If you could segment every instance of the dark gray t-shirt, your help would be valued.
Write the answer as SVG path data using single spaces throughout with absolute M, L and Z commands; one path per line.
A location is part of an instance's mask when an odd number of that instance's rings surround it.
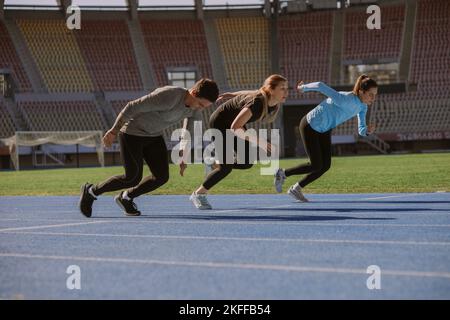
M 142 136 L 158 136 L 162 135 L 163 131 L 172 125 L 176 124 L 185 118 L 189 118 L 188 127 L 189 131 L 192 131 L 194 121 L 202 121 L 202 116 L 201 111 L 192 109 L 186 106 L 184 102 L 188 90 L 184 88 L 172 86 L 166 86 L 157 89 L 147 95 L 133 101 L 129 102 L 119 114 L 113 127 L 114 130 L 123 132 L 131 135 Z

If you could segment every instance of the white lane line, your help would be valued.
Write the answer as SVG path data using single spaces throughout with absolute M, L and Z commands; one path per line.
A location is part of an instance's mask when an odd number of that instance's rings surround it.
M 450 214 L 450 209 L 444 211 L 444 208 L 419 208 L 424 210 L 420 212 L 418 208 L 401 208 L 399 211 L 395 204 L 389 207 L 383 208 L 384 212 L 378 208 L 368 208 L 358 212 L 358 208 L 353 207 L 347 208 L 334 208 L 325 206 L 315 207 L 310 206 L 306 207 L 298 206 L 286 211 L 283 216 L 301 217 L 303 215 L 371 215 L 375 214 L 382 215 L 425 215 L 437 215 L 441 214 L 445 215 Z M 269 208 L 252 208 L 230 209 L 216 210 L 188 211 L 163 211 L 151 208 L 145 209 L 139 208 L 143 214 L 139 217 L 125 217 L 121 212 L 113 215 L 107 215 L 111 212 L 103 212 L 93 215 L 92 219 L 100 218 L 104 219 L 111 218 L 120 218 L 130 220 L 134 218 L 140 219 L 145 218 L 150 218 L 156 215 L 158 216 L 165 215 L 172 217 L 177 216 L 182 219 L 187 216 L 192 217 L 197 217 L 209 216 L 214 217 L 214 214 L 221 213 L 236 212 L 246 214 L 251 218 L 255 214 L 259 214 L 270 217 L 280 214 L 279 212 L 263 212 Z M 27 221 L 28 220 L 47 220 L 58 221 L 56 218 L 44 218 L 40 219 L 23 217 L 25 218 L 0 218 L 0 220 L 11 220 L 11 219 Z M 78 221 L 86 219 L 81 217 L 78 219 L 61 219 L 60 221 Z M 369 212 L 368 209 L 374 210 Z
M 160 265 L 169 266 L 195 267 L 214 268 L 237 269 L 268 270 L 274 271 L 295 272 L 337 273 L 352 274 L 367 274 L 366 269 L 340 268 L 332 268 L 309 266 L 295 266 L 264 264 L 238 263 L 214 262 L 207 262 L 175 261 L 165 260 L 143 259 L 114 258 L 102 257 L 65 256 L 47 255 L 42 255 L 15 253 L 0 253 L 0 257 L 37 259 L 52 260 L 70 260 L 75 261 L 120 263 Z M 422 277 L 434 277 L 450 279 L 450 272 L 417 271 L 389 270 L 382 270 L 383 275 L 399 276 Z
M 71 223 L 61 224 L 56 224 L 39 226 L 21 227 L 0 229 L 0 232 L 8 232 L 12 231 L 29 230 L 38 229 L 49 228 L 54 228 L 63 227 L 74 226 L 83 225 L 94 224 L 105 223 L 109 222 L 110 223 L 114 221 L 92 221 L 90 222 Z
M 42 221 L 47 221 L 66 222 L 72 222 L 70 221 L 77 222 L 78 222 L 82 219 L 64 219 L 46 218 L 29 218 L 26 217 L 22 218 L 0 218 L 0 221 L 14 221 L 23 222 Z
M 242 224 L 251 225 L 274 225 L 301 226 L 308 227 L 306 226 L 321 227 L 323 226 L 328 227 L 383 227 L 428 228 L 450 228 L 450 224 L 400 224 L 372 223 L 374 224 L 366 223 L 346 223 L 312 222 L 306 221 L 300 222 L 264 221 L 213 221 L 209 220 L 205 221 L 196 220 L 196 221 L 180 219 L 176 222 L 174 219 L 166 218 L 142 219 L 123 218 L 119 221 L 115 220 L 102 220 L 103 222 L 118 223 L 124 224 L 128 223 L 141 224 L 198 224 L 233 224 L 244 225 Z M 4 219 L 0 218 L 0 221 L 19 221 L 23 222 L 40 221 L 55 221 L 55 219 L 48 218 L 24 219 Z M 57 222 L 79 221 L 81 219 L 61 219 Z
M 377 197 L 373 197 L 361 199 L 364 200 L 375 200 L 380 199 L 397 198 L 401 198 L 405 197 L 416 196 L 422 195 L 424 194 L 413 193 L 415 194 L 411 194 L 395 195 L 391 196 Z
M 129 223 L 150 223 L 156 224 L 160 223 L 167 224 L 222 224 L 255 225 L 286 225 L 301 226 L 308 227 L 306 226 L 320 227 L 324 226 L 329 227 L 397 227 L 426 228 L 426 227 L 433 228 L 450 228 L 450 224 L 384 224 L 376 223 L 372 224 L 366 223 L 319 223 L 310 222 L 306 221 L 302 222 L 291 222 L 269 221 L 254 222 L 248 221 L 181 221 L 161 220 L 153 219 L 150 221 L 123 221 Z
M 235 209 L 227 210 L 229 209 L 219 210 L 211 210 L 211 213 L 222 213 L 235 212 L 239 212 L 239 211 L 243 212 L 248 211 L 252 211 L 252 209 L 250 208 L 248 209 Z M 257 209 L 253 209 L 253 211 L 258 210 L 272 209 L 283 208 L 291 207 L 292 205 L 285 204 L 285 205 L 270 206 L 266 207 L 262 207 Z
M 400 210 L 394 204 L 389 207 L 383 208 L 383 212 L 377 207 L 364 209 L 364 212 L 358 212 L 358 208 L 354 207 L 348 208 L 343 207 L 343 208 L 318 207 L 304 206 L 292 207 L 292 210 L 286 211 L 282 217 L 300 217 L 303 215 L 316 215 L 320 216 L 339 215 L 359 215 L 364 216 L 377 214 L 378 215 L 386 215 L 390 216 L 397 215 L 423 215 L 450 215 L 450 210 L 445 210 L 442 208 L 429 209 L 431 208 L 405 208 Z M 257 213 L 262 215 L 270 217 L 280 212 L 275 212 L 262 211 L 266 208 L 245 208 L 241 209 L 219 210 L 205 210 L 201 212 L 178 211 L 162 212 L 157 215 L 180 215 L 180 218 L 184 218 L 186 215 L 202 217 L 206 215 L 210 216 L 214 218 L 214 214 L 221 213 L 231 213 L 235 212 L 245 214 L 249 214 L 248 217 L 253 219 L 253 215 Z M 153 214 L 145 214 L 144 217 L 151 217 Z
M 197 216 L 201 218 L 207 215 L 214 218 L 214 214 L 221 213 L 229 213 L 238 212 L 244 214 L 252 213 L 247 216 L 253 219 L 253 214 L 258 213 L 270 217 L 274 214 L 278 214 L 273 211 L 271 216 L 269 212 L 260 212 L 264 210 L 289 207 L 293 210 L 286 211 L 284 218 L 288 215 L 295 217 L 300 217 L 303 215 L 315 215 L 319 216 L 340 215 L 356 215 L 365 216 L 374 214 L 391 216 L 398 215 L 404 216 L 411 215 L 420 215 L 424 216 L 435 215 L 450 215 L 450 209 L 444 211 L 444 208 L 399 208 L 402 210 L 398 210 L 398 206 L 395 204 L 385 208 L 381 212 L 379 208 L 368 208 L 372 211 L 364 208 L 364 212 L 358 212 L 356 207 L 344 208 L 332 208 L 325 206 L 313 207 L 311 203 L 305 205 L 304 203 L 292 206 L 288 205 L 272 207 L 250 208 L 231 209 L 196 211 L 175 211 L 165 212 L 161 211 L 157 208 L 141 208 L 141 211 L 144 212 L 143 217 L 152 217 L 152 215 L 167 215 L 172 216 L 179 215 L 180 220 L 186 216 L 193 217 Z M 127 217 L 127 219 L 142 219 L 142 217 Z M 148 209 L 149 214 L 144 214 Z M 117 217 L 121 216 L 118 212 Z M 105 215 L 105 212 L 100 213 Z M 92 218 L 95 219 L 96 215 Z M 99 214 L 97 217 L 101 217 Z M 109 215 L 107 218 L 111 218 Z
M 424 209 L 421 211 L 415 208 L 411 208 L 412 212 L 406 210 L 405 208 L 403 212 L 394 207 L 387 208 L 383 210 L 389 212 L 383 212 L 375 208 L 371 211 L 361 212 L 357 212 L 358 208 L 341 208 L 339 209 L 323 207 L 316 208 L 312 207 L 305 207 L 303 208 L 299 207 L 297 208 L 292 208 L 292 211 L 286 211 L 281 218 L 287 218 L 291 217 L 296 218 L 300 218 L 305 215 L 310 216 L 318 216 L 343 215 L 347 216 L 352 215 L 364 216 L 371 215 L 386 215 L 391 217 L 395 215 L 407 216 L 408 215 L 420 215 L 424 216 L 435 215 L 450 215 L 450 209 L 445 211 L 438 211 L 443 210 L 442 208 L 432 209 Z M 278 217 L 278 213 L 261 212 L 261 209 L 233 209 L 231 210 L 222 210 L 206 212 L 188 212 L 184 211 L 182 212 L 174 211 L 158 213 L 157 215 L 167 215 L 172 216 L 179 215 L 180 219 L 187 217 L 185 216 L 203 218 L 205 215 L 210 216 L 215 219 L 214 214 L 219 213 L 225 213 L 236 212 L 244 214 L 248 214 L 248 218 L 254 218 L 254 214 L 258 213 L 263 217 Z M 153 214 L 145 214 L 144 217 L 151 217 Z M 228 217 L 232 218 L 233 214 Z M 157 213 L 154 210 L 153 213 Z M 327 211 L 325 212 L 319 212 L 321 211 Z
M 40 235 L 63 236 L 65 237 L 70 236 L 106 237 L 129 238 L 143 238 L 169 240 L 205 240 L 212 241 L 210 240 L 219 241 L 252 241 L 257 242 L 261 241 L 274 242 L 285 242 L 308 243 L 324 243 L 347 244 L 376 244 L 399 245 L 420 245 L 443 246 L 450 246 L 450 242 L 413 241 L 380 240 L 370 240 L 328 239 L 310 239 L 288 238 L 272 238 L 250 237 L 228 237 L 206 236 L 161 235 L 147 235 L 116 234 L 100 233 L 89 233 L 67 232 L 18 232 L 15 231 L 6 233 Z

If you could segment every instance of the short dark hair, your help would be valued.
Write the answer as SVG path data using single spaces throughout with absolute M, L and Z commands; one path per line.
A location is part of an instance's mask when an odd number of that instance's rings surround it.
M 217 85 L 215 81 L 205 78 L 203 78 L 196 82 L 192 88 L 192 90 L 195 94 L 196 97 L 200 98 L 204 98 L 214 103 L 217 99 L 219 95 L 219 90 Z

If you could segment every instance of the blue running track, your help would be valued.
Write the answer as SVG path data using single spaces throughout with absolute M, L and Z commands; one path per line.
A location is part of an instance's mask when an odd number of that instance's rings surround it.
M 450 193 L 418 193 L 414 194 L 351 194 L 309 195 L 311 203 L 297 203 L 286 195 L 218 195 L 208 197 L 215 210 L 197 211 L 186 196 L 143 196 L 136 201 L 143 215 L 139 217 L 125 217 L 110 196 L 101 197 L 94 204 L 93 218 L 82 217 L 77 208 L 78 197 L 0 197 L 0 298 L 7 299 L 296 299 L 450 299 Z M 68 266 L 79 266 L 81 289 L 67 289 Z M 379 282 L 381 289 L 369 289 L 366 280 L 375 278 L 369 266 L 379 266 Z

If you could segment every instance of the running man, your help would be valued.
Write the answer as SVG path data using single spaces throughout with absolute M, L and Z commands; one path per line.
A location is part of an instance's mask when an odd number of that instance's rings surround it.
M 282 104 L 286 100 L 288 93 L 288 84 L 287 79 L 282 76 L 274 74 L 268 77 L 260 89 L 252 91 L 242 91 L 224 94 L 218 99 L 234 97 L 223 104 L 210 116 L 210 128 L 218 129 L 221 133 L 223 138 L 223 149 L 216 150 L 216 159 L 223 159 L 212 172 L 209 173 L 205 180 L 199 188 L 193 192 L 190 198 L 196 208 L 203 210 L 212 208 L 207 200 L 206 195 L 209 190 L 228 175 L 234 169 L 249 169 L 254 165 L 250 162 L 249 155 L 250 143 L 257 145 L 268 153 L 272 148 L 271 144 L 264 140 L 254 136 L 249 136 L 244 133 L 247 129 L 245 125 L 252 122 L 261 121 L 268 123 L 273 122 L 277 116 Z M 243 139 L 245 143 L 245 159 L 240 158 L 242 163 L 226 163 L 226 131 L 230 130 L 234 133 L 233 140 L 234 150 L 227 150 L 231 152 L 237 152 L 237 139 Z
M 126 189 L 115 197 L 115 201 L 128 216 L 139 216 L 140 212 L 133 201 L 133 199 L 143 194 L 148 193 L 164 185 L 169 180 L 169 169 L 168 152 L 162 134 L 163 130 L 185 118 L 183 128 L 192 129 L 194 120 L 201 121 L 201 111 L 211 106 L 218 97 L 219 91 L 216 83 L 208 79 L 201 79 L 189 90 L 181 87 L 167 86 L 159 88 L 147 95 L 128 103 L 117 117 L 113 127 L 103 136 L 103 144 L 109 148 L 118 136 L 123 164 L 125 171 L 124 175 L 114 176 L 103 182 L 96 185 L 87 183 L 81 187 L 81 195 L 79 203 L 80 210 L 84 216 L 90 217 L 92 213 L 92 205 L 99 195 L 108 192 Z M 143 160 L 145 160 L 152 174 L 141 181 L 143 172 Z M 180 174 L 182 177 L 186 166 L 186 160 L 180 163 Z M 188 152 L 182 151 L 186 156 Z
M 282 186 L 286 177 L 294 175 L 307 174 L 304 178 L 289 188 L 287 193 L 297 200 L 308 203 L 308 199 L 303 194 L 302 189 L 328 171 L 331 165 L 331 136 L 332 130 L 340 124 L 356 116 L 358 117 L 358 133 L 362 136 L 366 136 L 374 132 L 376 126 L 372 125 L 366 126 L 366 115 L 368 108 L 375 100 L 378 90 L 378 86 L 375 80 L 371 79 L 366 75 L 362 75 L 357 79 L 352 92 L 338 92 L 321 82 L 310 83 L 308 84 L 299 83 L 298 88 L 300 92 L 318 91 L 328 97 L 301 119 L 299 129 L 310 163 L 304 164 L 291 168 L 285 170 L 281 168 L 275 174 L 274 184 L 277 192 L 282 192 Z

